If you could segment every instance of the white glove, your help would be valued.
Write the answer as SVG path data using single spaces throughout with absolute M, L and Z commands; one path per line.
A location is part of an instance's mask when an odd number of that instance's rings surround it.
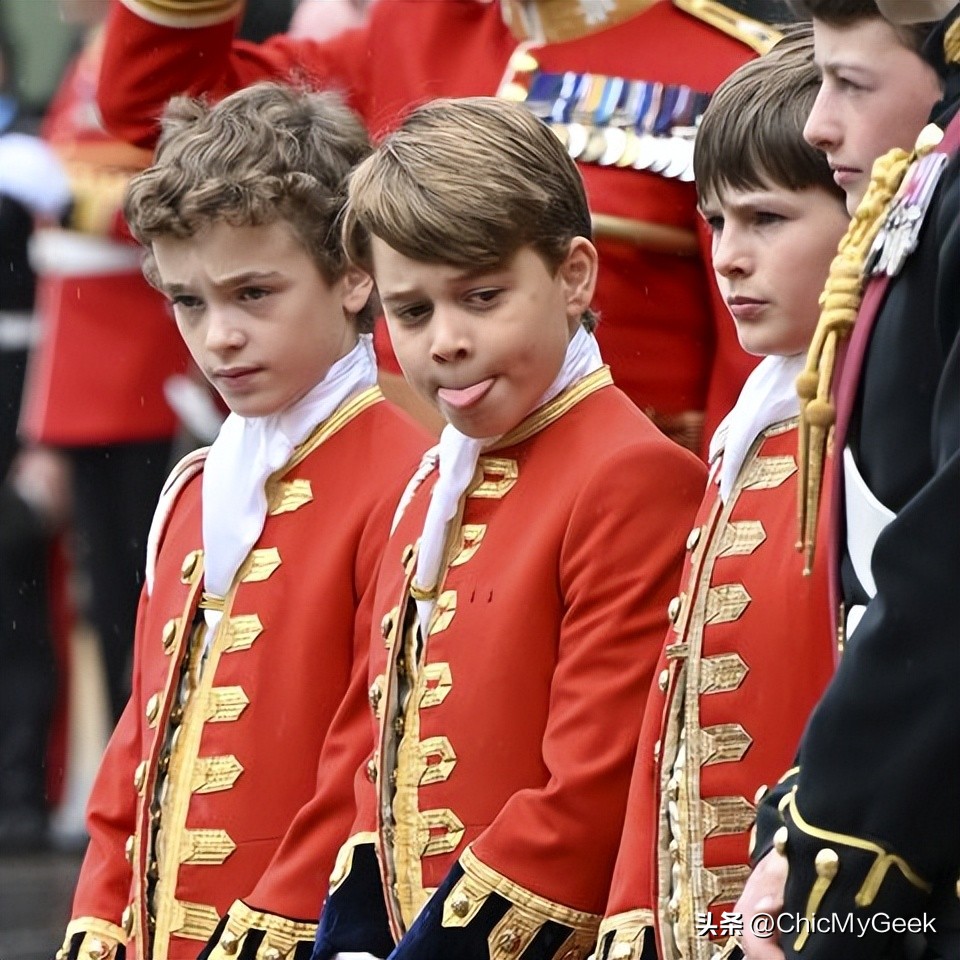
M 66 173 L 58 157 L 48 144 L 39 138 L 19 133 L 8 133 L 0 137 L 0 194 L 4 194 L 21 204 L 35 214 L 58 219 L 71 201 L 71 189 Z

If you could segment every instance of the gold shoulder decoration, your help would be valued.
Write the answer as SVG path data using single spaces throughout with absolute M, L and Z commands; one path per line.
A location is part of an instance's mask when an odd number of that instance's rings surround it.
M 823 470 L 829 435 L 835 421 L 836 412 L 831 398 L 837 349 L 841 341 L 850 336 L 862 301 L 865 260 L 883 223 L 887 209 L 915 156 L 895 147 L 874 163 L 870 185 L 839 245 L 820 299 L 821 313 L 808 353 L 805 369 L 797 378 L 797 391 L 800 399 L 798 508 L 799 530 L 798 548 L 804 552 L 804 574 L 811 573 L 815 548 L 816 528 L 823 478 Z

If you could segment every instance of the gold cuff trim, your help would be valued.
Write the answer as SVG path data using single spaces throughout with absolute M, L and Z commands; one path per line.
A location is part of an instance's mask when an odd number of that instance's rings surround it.
M 534 412 L 511 431 L 504 435 L 493 449 L 505 449 L 520 443 L 547 427 L 588 396 L 604 387 L 613 385 L 614 382 L 608 366 L 604 366 L 578 381 L 574 385 Z
M 275 914 L 254 910 L 238 899 L 229 907 L 227 924 L 211 955 L 211 960 L 235 956 L 239 951 L 243 938 L 253 930 L 264 931 L 265 935 L 255 954 L 256 960 L 278 960 L 291 954 L 300 943 L 314 941 L 318 924 L 307 921 L 298 921 Z
M 576 910 L 542 897 L 512 881 L 481 861 L 468 845 L 458 860 L 465 873 L 449 893 L 444 903 L 442 926 L 447 927 L 466 927 L 492 893 L 496 893 L 537 921 L 539 926 L 548 921 L 560 923 L 594 940 L 601 921 L 601 916 Z
M 639 960 L 648 935 L 653 938 L 654 918 L 653 910 L 639 908 L 604 918 L 598 932 L 598 942 L 602 942 L 608 934 L 613 934 L 606 954 L 607 960 Z
M 895 866 L 910 884 L 928 894 L 932 889 L 932 885 L 926 881 L 901 857 L 889 852 L 877 843 L 857 837 L 816 827 L 804 820 L 797 807 L 795 793 L 788 795 L 786 806 L 790 810 L 791 818 L 801 832 L 815 838 L 851 847 L 875 854 L 876 859 L 854 899 L 857 906 L 864 907 L 872 904 L 890 867 Z
M 361 845 L 367 845 L 376 846 L 377 836 L 376 832 L 361 832 L 352 836 L 343 844 L 338 852 L 333 870 L 329 880 L 329 890 L 331 894 L 346 880 L 352 869 L 354 853 L 356 848 Z
M 135 14 L 149 22 L 162 26 L 184 28 L 198 28 L 228 21 L 234 18 L 242 8 L 243 0 L 120 0 L 123 4 Z
M 115 955 L 118 945 L 127 943 L 128 937 L 123 928 L 109 921 L 94 917 L 85 916 L 74 919 L 67 926 L 63 943 L 61 947 L 63 958 L 69 953 L 71 941 L 77 933 L 85 933 L 84 938 L 81 942 L 78 954 L 79 960 L 108 960 Z

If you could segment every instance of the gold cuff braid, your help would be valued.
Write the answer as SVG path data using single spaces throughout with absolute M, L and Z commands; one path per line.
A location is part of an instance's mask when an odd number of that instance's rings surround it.
M 72 939 L 79 933 L 84 933 L 84 938 L 79 947 L 78 960 L 111 960 L 116 954 L 118 946 L 127 942 L 128 935 L 122 927 L 109 921 L 94 917 L 80 917 L 71 921 L 67 926 L 62 946 L 56 955 L 56 960 L 62 960 L 69 955 Z
M 252 909 L 238 899 L 230 907 L 226 926 L 209 956 L 213 960 L 228 960 L 239 953 L 244 937 L 253 930 L 263 930 L 265 935 L 257 950 L 256 960 L 277 960 L 292 955 L 298 944 L 305 941 L 312 942 L 316 936 L 317 923 L 294 920 L 278 915 Z

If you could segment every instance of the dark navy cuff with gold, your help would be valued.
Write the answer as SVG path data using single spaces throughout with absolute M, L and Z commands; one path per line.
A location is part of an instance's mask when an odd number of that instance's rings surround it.
M 786 957 L 802 960 L 870 960 L 883 956 L 903 932 L 892 932 L 885 918 L 897 918 L 901 923 L 921 917 L 929 900 L 932 885 L 903 858 L 872 840 L 825 829 L 807 821 L 799 810 L 795 791 L 789 795 L 783 809 L 785 824 L 776 842 L 788 858 L 789 870 L 784 899 L 784 914 L 798 918 L 794 932 L 781 932 L 781 946 Z
M 91 917 L 82 917 L 72 920 L 67 928 L 62 946 L 56 953 L 56 960 L 125 960 L 126 944 L 129 932 L 122 927 L 102 919 Z
M 775 836 L 784 824 L 782 809 L 795 786 L 799 772 L 799 767 L 794 767 L 787 771 L 773 787 L 761 787 L 755 798 L 757 813 L 752 835 L 749 853 L 751 866 L 755 867 L 770 851 L 775 845 Z
M 239 900 L 232 905 L 199 955 L 198 960 L 309 960 L 312 951 L 316 930 L 316 922 L 294 919 L 254 909 Z

